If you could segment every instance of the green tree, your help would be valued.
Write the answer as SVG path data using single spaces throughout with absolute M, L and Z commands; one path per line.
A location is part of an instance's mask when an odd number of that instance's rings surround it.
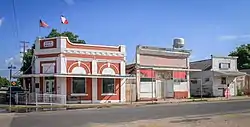
M 3 77 L 0 77 L 0 87 L 5 86 L 9 86 L 10 84 L 9 80 Z
M 85 44 L 85 41 L 83 40 L 79 40 L 79 38 L 78 40 L 79 36 L 71 32 L 67 31 L 63 32 L 64 33 L 60 33 L 56 30 L 58 29 L 52 29 L 52 30 L 49 34 L 49 35 L 45 37 L 48 38 L 63 36 L 68 37 L 69 40 L 73 43 L 78 43 Z
M 231 56 L 237 56 L 238 58 L 237 63 L 237 67 L 239 70 L 244 69 L 250 69 L 250 44 L 244 44 L 246 45 L 241 45 L 238 47 L 237 47 L 235 51 L 233 51 L 228 55 Z
M 66 31 L 62 33 L 60 33 L 56 30 L 58 29 L 52 29 L 50 33 L 48 34 L 49 35 L 43 38 L 50 38 L 55 37 L 64 36 L 68 37 L 71 42 L 74 43 L 78 43 L 85 44 L 85 41 L 83 40 L 77 39 L 80 37 L 72 32 Z M 19 70 L 23 72 L 23 74 L 30 74 L 32 73 L 31 66 L 32 59 L 35 47 L 34 43 L 32 47 L 32 48 L 28 50 L 25 54 L 23 58 L 24 59 L 24 63 L 22 67 L 20 68 L 21 69 Z
M 31 49 L 27 50 L 27 51 L 24 56 L 24 58 L 23 56 L 24 61 L 23 65 L 20 69 L 21 72 L 22 70 L 23 74 L 31 74 L 32 72 L 31 66 L 33 54 L 34 53 L 35 45 L 33 44 Z

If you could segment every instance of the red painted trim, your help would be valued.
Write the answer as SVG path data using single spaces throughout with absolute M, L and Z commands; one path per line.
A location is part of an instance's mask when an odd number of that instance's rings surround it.
M 98 74 L 101 74 L 104 69 L 107 68 L 108 68 L 108 63 L 106 62 L 98 62 L 97 65 L 98 70 L 97 68 L 98 72 Z M 120 64 L 118 63 L 110 63 L 110 68 L 112 68 L 115 72 L 116 74 L 120 74 Z
M 46 49 L 57 48 L 57 40 L 55 39 L 47 39 L 45 40 L 40 40 L 40 49 Z M 53 42 L 53 46 L 51 47 L 44 47 L 44 42 L 47 41 L 52 41 Z
M 81 62 L 80 67 L 84 68 L 87 74 L 90 73 L 92 73 L 92 66 L 91 62 Z M 78 67 L 78 61 L 67 61 L 67 70 L 70 74 L 74 68 L 77 67 Z
M 174 98 L 179 99 L 188 98 L 188 91 L 175 91 L 174 94 Z
M 43 90 L 44 86 L 43 88 L 44 82 L 44 78 L 42 77 L 40 77 L 40 85 L 39 83 L 40 87 L 39 85 L 40 91 L 40 93 L 43 94 L 45 92 Z
M 173 78 L 182 79 L 186 79 L 186 72 L 180 71 L 174 71 L 173 74 Z
M 42 64 L 50 63 L 54 63 L 55 64 L 54 69 L 54 73 L 57 73 L 57 69 L 55 68 L 57 68 L 56 61 L 41 61 L 40 64 L 40 73 L 43 73 L 43 69 Z
M 140 71 L 141 77 L 146 78 L 155 78 L 155 71 L 150 69 L 140 69 Z

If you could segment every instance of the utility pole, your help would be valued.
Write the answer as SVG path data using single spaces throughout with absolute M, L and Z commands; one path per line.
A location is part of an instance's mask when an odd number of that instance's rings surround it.
M 11 64 L 12 65 L 8 66 L 8 68 L 10 72 L 9 73 L 10 87 L 9 86 L 10 92 L 9 90 L 10 94 L 9 97 L 10 95 L 9 99 L 9 103 L 11 109 L 12 94 L 12 89 L 11 91 L 12 84 L 11 80 L 12 82 L 12 73 L 13 69 L 17 69 L 16 68 L 15 66 Z
M 26 45 L 30 42 L 23 41 L 19 42 L 23 45 L 21 47 L 23 50 L 19 53 L 21 53 L 23 57 L 24 57 L 26 50 L 28 47 L 28 45 Z M 24 59 L 22 57 L 22 65 L 24 65 Z
M 26 51 L 27 48 L 28 50 L 28 43 L 30 43 L 25 41 L 21 41 L 19 42 L 23 45 L 21 45 L 22 51 L 20 52 L 22 55 L 22 66 L 24 66 L 24 58 Z M 21 83 L 24 88 L 26 89 L 26 84 Z M 24 77 L 23 80 L 25 80 Z M 24 73 L 24 72 L 23 71 L 23 73 Z M 29 89 L 30 91 L 30 88 Z

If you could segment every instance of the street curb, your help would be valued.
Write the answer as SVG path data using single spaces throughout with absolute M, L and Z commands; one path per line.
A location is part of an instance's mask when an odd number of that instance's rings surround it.
M 26 109 L 37 109 L 35 108 L 42 109 L 50 109 L 48 108 L 61 109 L 65 108 L 68 110 L 85 109 L 98 109 L 105 108 L 122 107 L 132 107 L 147 106 L 151 105 L 168 104 L 182 104 L 207 103 L 220 102 L 224 102 L 239 101 L 250 100 L 250 97 L 246 97 L 248 98 L 244 98 L 226 99 L 220 99 L 216 100 L 208 99 L 202 99 L 204 100 L 197 99 L 181 101 L 170 102 L 164 101 L 166 102 L 157 102 L 157 101 L 142 103 L 138 102 L 128 103 L 104 104 L 88 104 L 70 105 L 54 105 L 42 106 L 24 105 L 25 106 L 18 105 L 10 107 L 12 112 L 14 109 L 14 112 L 19 110 Z M 9 105 L 2 105 L 0 108 L 9 110 L 10 109 Z

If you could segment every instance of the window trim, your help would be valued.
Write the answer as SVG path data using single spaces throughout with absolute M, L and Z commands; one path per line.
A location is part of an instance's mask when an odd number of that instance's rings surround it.
M 104 86 L 103 82 L 104 78 L 102 78 L 101 81 L 102 88 L 101 91 L 101 96 L 105 96 L 108 95 L 113 96 L 117 95 L 115 91 L 116 82 L 114 78 L 109 78 L 114 80 L 114 93 L 103 93 L 103 84 Z
M 226 63 L 221 62 L 220 64 L 219 62 L 219 69 L 223 70 L 227 70 L 231 68 L 231 64 L 230 66 L 231 63 L 224 62 Z M 227 64 L 228 66 L 228 68 L 222 68 L 222 64 Z
M 88 96 L 87 91 L 87 78 L 83 78 L 85 79 L 85 93 L 73 93 L 73 84 L 74 78 L 75 78 L 77 77 L 73 77 L 71 83 L 72 84 L 71 87 L 71 96 Z
M 221 84 L 225 85 L 226 83 L 227 85 L 227 79 L 228 78 L 224 77 L 219 78 L 221 79 Z M 225 83 L 222 83 L 222 78 L 225 78 Z

